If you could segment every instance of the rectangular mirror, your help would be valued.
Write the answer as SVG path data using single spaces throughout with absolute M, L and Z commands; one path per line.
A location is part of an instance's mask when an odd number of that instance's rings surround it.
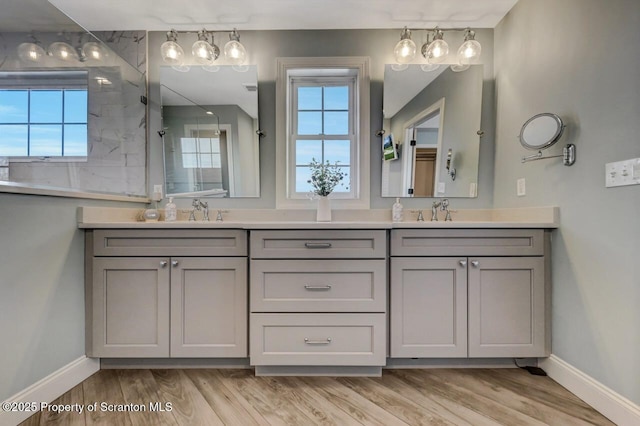
M 179 197 L 260 197 L 260 189 L 257 80 L 257 66 L 222 66 L 184 66 L 180 67 L 162 66 L 160 72 L 166 192 L 168 196 Z
M 424 71 L 422 65 L 397 66 L 387 64 L 385 68 L 384 78 L 383 123 L 385 132 L 382 144 L 394 143 L 397 148 L 397 155 L 386 155 L 382 165 L 382 197 L 477 197 L 477 189 L 483 74 L 483 65 L 473 65 L 461 72 L 455 72 L 446 64 L 433 71 Z
M 124 60 L 106 43 L 86 31 L 45 0 L 3 0 L 3 12 L 0 18 L 0 163 L 5 164 L 0 175 L 0 190 L 5 186 L 25 188 L 26 193 L 28 188 L 146 197 L 146 107 L 143 101 L 146 94 L 146 76 Z M 112 46 L 144 58 L 145 34 L 134 32 L 113 32 Z

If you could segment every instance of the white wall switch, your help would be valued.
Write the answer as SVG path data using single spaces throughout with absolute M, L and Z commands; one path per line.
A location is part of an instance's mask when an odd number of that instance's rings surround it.
M 477 197 L 477 183 L 473 182 L 471 184 L 470 182 L 469 193 L 469 197 Z
M 519 178 L 517 181 L 517 196 L 521 197 L 526 195 L 526 185 L 525 178 Z
M 445 193 L 445 182 L 439 182 L 437 188 L 438 193 L 443 194 Z
M 606 187 L 613 187 L 640 184 L 640 158 L 608 163 L 605 165 L 605 183 Z

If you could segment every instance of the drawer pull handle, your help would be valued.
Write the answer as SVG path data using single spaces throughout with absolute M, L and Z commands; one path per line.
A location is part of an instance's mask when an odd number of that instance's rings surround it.
M 471 261 L 472 266 L 474 267 L 478 267 L 479 265 L 479 261 Z
M 327 249 L 332 247 L 332 244 L 330 243 L 314 243 L 306 242 L 305 245 L 306 248 L 311 249 Z
M 331 289 L 332 287 L 331 285 L 317 286 L 310 285 L 306 285 L 303 287 L 307 290 L 312 291 L 327 291 Z
M 329 337 L 325 340 L 311 340 L 308 338 L 304 338 L 305 344 L 312 345 L 327 345 L 333 340 Z

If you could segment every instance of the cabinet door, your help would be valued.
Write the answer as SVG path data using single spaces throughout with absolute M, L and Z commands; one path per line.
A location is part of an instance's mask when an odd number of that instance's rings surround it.
M 98 357 L 169 357 L 169 275 L 168 258 L 93 258 L 92 309 L 93 344 L 89 356 Z
M 469 258 L 469 357 L 541 357 L 548 356 L 545 340 L 545 285 L 543 257 L 498 257 L 494 258 Z
M 391 357 L 399 358 L 416 357 L 467 357 L 467 277 L 466 258 L 391 258 L 391 325 L 390 329 L 391 341 Z
M 247 315 L 247 258 L 171 258 L 171 357 L 247 357 Z

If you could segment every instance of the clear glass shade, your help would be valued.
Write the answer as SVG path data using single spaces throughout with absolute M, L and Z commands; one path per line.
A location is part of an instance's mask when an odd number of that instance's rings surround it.
M 98 61 L 104 60 L 106 56 L 106 52 L 99 43 L 95 42 L 88 42 L 83 45 L 82 49 L 83 53 L 87 59 Z
M 415 58 L 416 50 L 416 45 L 410 38 L 406 38 L 399 41 L 396 45 L 394 51 L 395 61 L 401 64 L 405 64 L 411 62 Z
M 441 66 L 438 64 L 426 63 L 428 64 L 422 64 L 421 67 L 422 71 L 427 72 L 431 72 L 436 70 Z
M 43 48 L 37 44 L 33 43 L 21 43 L 18 47 L 17 51 L 20 59 L 24 61 L 38 62 L 43 59 L 46 54 Z
M 182 64 L 184 56 L 184 52 L 181 46 L 177 42 L 170 40 L 168 40 L 161 45 L 161 54 L 164 62 L 171 65 L 178 65 Z
M 463 65 L 475 64 L 479 62 L 480 57 L 481 53 L 481 46 L 479 42 L 475 40 L 467 40 L 462 44 L 458 50 L 457 55 L 458 62 Z
M 243 45 L 239 41 L 235 40 L 231 40 L 227 42 L 224 48 L 224 52 L 225 56 L 229 62 L 233 65 L 242 65 L 246 58 L 246 51 Z
M 77 53 L 74 48 L 65 42 L 53 42 L 49 47 L 49 54 L 55 58 L 64 61 L 78 60 L 79 58 Z
M 444 62 L 449 52 L 449 47 L 447 43 L 442 39 L 436 39 L 427 45 L 424 45 L 422 51 L 423 56 L 427 59 L 430 64 L 436 64 Z
M 454 64 L 450 66 L 450 67 L 453 72 L 460 72 L 468 70 L 470 67 L 470 65 L 468 64 Z
M 198 40 L 193 44 L 192 49 L 192 54 L 194 57 L 196 62 L 202 65 L 211 65 L 218 57 L 220 53 L 219 48 L 205 40 Z

